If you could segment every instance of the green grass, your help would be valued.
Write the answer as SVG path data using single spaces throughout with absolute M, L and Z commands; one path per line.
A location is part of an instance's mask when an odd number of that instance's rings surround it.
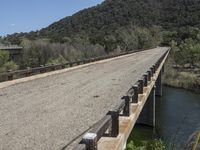
M 181 69 L 181 71 L 173 68 L 172 60 L 173 59 L 169 58 L 165 66 L 165 71 L 163 80 L 163 84 L 169 86 L 190 90 L 195 92 L 200 93 L 200 77 L 198 73 L 194 73 L 197 72 L 198 68 L 195 68 L 189 72 L 185 69 Z

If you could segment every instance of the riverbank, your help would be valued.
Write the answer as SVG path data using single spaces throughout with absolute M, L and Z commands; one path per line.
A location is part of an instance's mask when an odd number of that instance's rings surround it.
M 196 93 L 200 93 L 200 69 L 196 68 L 191 69 L 185 68 L 175 68 L 174 69 L 172 61 L 173 62 L 171 58 L 170 57 L 166 63 L 165 67 L 165 71 L 163 79 L 163 85 L 171 87 L 180 88 L 188 90 Z

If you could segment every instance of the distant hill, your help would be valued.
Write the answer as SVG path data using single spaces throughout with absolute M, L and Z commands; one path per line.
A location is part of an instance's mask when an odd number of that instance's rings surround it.
M 111 34 L 121 27 L 130 26 L 150 27 L 154 25 L 160 26 L 168 30 L 172 30 L 184 26 L 193 26 L 200 27 L 200 0 L 106 0 L 101 4 L 91 8 L 85 9 L 71 16 L 64 18 L 59 21 L 54 23 L 47 27 L 35 32 L 15 34 L 9 35 L 7 38 L 13 43 L 18 44 L 20 39 L 25 37 L 29 39 L 45 38 L 49 38 L 54 42 L 66 42 L 67 38 L 76 37 L 89 38 L 91 42 L 95 42 L 105 36 Z
M 100 5 L 87 9 L 81 11 L 70 17 L 67 17 L 53 24 L 46 28 L 43 29 L 38 33 L 43 36 L 58 37 L 61 35 L 64 36 L 69 36 L 81 33 L 93 36 L 104 33 L 107 34 L 111 33 L 120 27 L 130 25 L 130 24 L 140 26 L 149 26 L 155 23 L 158 16 L 157 9 L 153 9 L 157 6 L 148 0 L 107 0 Z

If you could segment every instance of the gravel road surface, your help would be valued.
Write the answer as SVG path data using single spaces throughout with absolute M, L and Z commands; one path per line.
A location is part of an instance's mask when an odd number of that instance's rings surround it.
M 68 71 L 64 73 L 54 75 L 14 85 L 1 89 L 0 90 L 0 150 L 59 150 L 66 146 L 71 140 L 94 124 L 104 116 L 109 111 L 121 103 L 121 98 L 131 86 L 134 83 L 141 77 L 144 72 L 156 62 L 167 49 L 168 48 L 157 48 L 151 50 L 140 52 L 124 57 L 120 57 L 116 59 Z

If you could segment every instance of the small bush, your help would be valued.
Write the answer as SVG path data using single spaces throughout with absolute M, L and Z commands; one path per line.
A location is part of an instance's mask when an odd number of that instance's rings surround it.
M 145 146 L 135 146 L 133 141 L 130 141 L 127 145 L 127 146 L 126 150 L 145 150 Z
M 59 64 L 63 64 L 67 62 L 62 55 L 58 55 L 60 56 L 54 59 L 49 59 L 47 63 L 46 64 L 46 65 L 50 65 L 54 64 L 55 65 Z
M 152 142 L 148 142 L 147 146 L 147 150 L 166 150 L 165 144 L 164 144 L 162 140 L 158 139 L 153 140 Z
M 126 150 L 166 150 L 166 147 L 164 143 L 161 139 L 155 139 L 155 140 L 143 142 L 144 143 L 140 146 L 136 146 L 133 141 L 130 141 L 127 145 L 127 146 Z
M 16 65 L 13 61 L 9 61 L 7 62 L 0 67 L 0 72 L 5 72 L 10 70 L 13 71 L 18 69 L 18 65 Z
M 18 65 L 14 62 L 9 60 L 9 53 L 5 51 L 0 51 L 0 72 L 5 72 L 9 70 L 13 70 L 11 71 L 16 70 L 18 69 Z

